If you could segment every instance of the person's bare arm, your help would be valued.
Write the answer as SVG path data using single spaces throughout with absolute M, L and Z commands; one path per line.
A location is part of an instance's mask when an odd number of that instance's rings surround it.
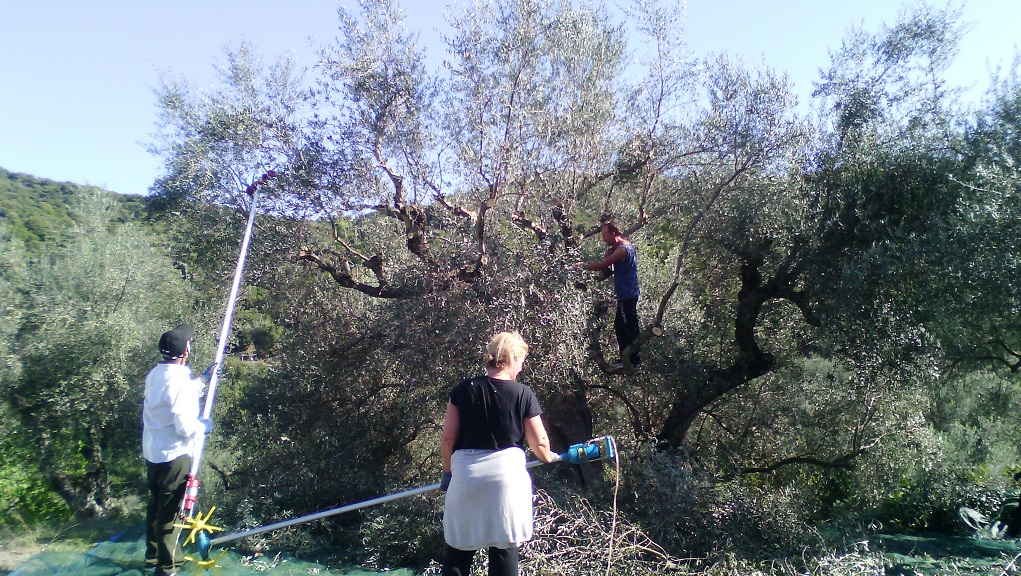
M 627 251 L 624 246 L 618 246 L 607 254 L 603 260 L 595 263 L 579 263 L 579 266 L 587 270 L 595 271 L 608 268 L 614 264 L 623 261 L 627 256 Z
M 443 472 L 447 473 L 451 472 L 451 458 L 459 431 L 459 412 L 456 406 L 448 401 L 444 425 L 441 435 L 441 448 Z
M 536 455 L 538 459 L 545 463 L 549 463 L 559 460 L 559 455 L 551 451 L 550 442 L 540 415 L 529 418 L 525 419 L 524 424 L 524 428 L 526 439 L 531 450 Z

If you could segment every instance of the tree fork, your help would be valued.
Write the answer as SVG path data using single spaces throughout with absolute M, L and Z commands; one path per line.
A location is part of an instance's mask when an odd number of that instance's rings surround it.
M 772 299 L 786 299 L 794 301 L 810 323 L 818 321 L 807 304 L 807 297 L 802 292 L 791 289 L 799 271 L 798 267 L 783 267 L 765 284 L 758 267 L 747 261 L 740 266 L 739 273 L 741 287 L 737 296 L 738 303 L 734 321 L 735 340 L 739 353 L 737 361 L 725 369 L 708 371 L 703 385 L 686 387 L 679 392 L 672 405 L 659 437 L 673 447 L 682 445 L 689 429 L 697 417 L 709 403 L 740 386 L 772 370 L 776 359 L 762 351 L 756 339 L 755 332 L 763 303 Z

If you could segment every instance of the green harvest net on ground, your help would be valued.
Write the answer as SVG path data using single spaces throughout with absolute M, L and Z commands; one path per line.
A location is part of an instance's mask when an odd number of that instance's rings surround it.
M 859 544 L 885 557 L 887 575 L 946 574 L 974 573 L 995 575 L 1014 572 L 1021 557 L 1021 545 L 1015 539 L 992 539 L 978 535 L 971 536 L 926 534 L 922 535 L 875 535 Z M 46 552 L 32 556 L 9 576 L 146 576 L 143 564 L 145 542 L 140 526 L 109 541 L 99 543 L 87 553 L 63 552 Z M 281 554 L 254 558 L 234 552 L 213 549 L 211 556 L 219 558 L 213 568 L 202 572 L 194 562 L 187 562 L 179 573 L 183 575 L 209 574 L 216 576 L 305 576 L 309 575 L 366 576 L 414 576 L 418 573 L 408 569 L 381 572 L 352 567 L 330 567 Z
M 71 552 L 47 552 L 38 554 L 30 558 L 14 571 L 10 576 L 145 576 L 144 563 L 145 542 L 143 528 L 138 526 L 107 541 L 99 543 L 87 553 Z M 291 576 L 326 575 L 365 576 L 385 574 L 391 576 L 413 576 L 415 572 L 405 569 L 383 572 L 371 571 L 355 568 L 330 568 L 316 563 L 303 561 L 283 554 L 253 558 L 234 552 L 213 549 L 211 556 L 216 557 L 221 554 L 214 567 L 203 571 L 193 562 L 187 562 L 179 572 L 183 575 L 206 574 L 213 576 Z

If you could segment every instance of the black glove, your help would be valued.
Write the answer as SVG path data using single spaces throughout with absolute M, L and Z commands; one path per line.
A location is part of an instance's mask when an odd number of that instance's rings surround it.
M 214 373 L 218 365 L 214 362 L 208 366 L 204 372 L 203 372 L 200 377 L 207 386 L 211 381 Z
M 449 486 L 452 476 L 451 472 L 444 472 L 441 479 L 440 486 L 440 490 L 445 492 L 448 490 Z

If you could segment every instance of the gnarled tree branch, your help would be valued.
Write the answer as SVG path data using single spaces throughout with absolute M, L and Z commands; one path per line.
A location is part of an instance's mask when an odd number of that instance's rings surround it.
M 353 272 L 348 261 L 342 258 L 338 264 L 328 261 L 323 255 L 336 254 L 331 251 L 317 251 L 304 247 L 298 249 L 297 260 L 311 263 L 324 272 L 330 275 L 340 286 L 353 289 L 370 296 L 382 298 L 406 298 L 418 295 L 418 293 L 389 285 L 385 279 L 382 268 L 382 256 L 376 255 L 368 259 L 364 265 L 370 269 L 379 281 L 378 285 L 374 286 L 360 282 L 354 279 Z

